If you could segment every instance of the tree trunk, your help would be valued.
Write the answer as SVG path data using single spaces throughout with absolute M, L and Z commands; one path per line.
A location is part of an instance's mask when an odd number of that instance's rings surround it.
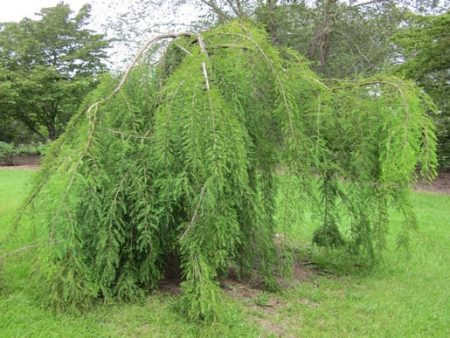
M 266 10 L 268 11 L 267 15 L 269 21 L 267 26 L 267 30 L 271 38 L 271 40 L 274 45 L 278 45 L 279 44 L 278 33 L 278 24 L 276 14 L 277 4 L 278 0 L 267 0 L 266 5 Z
M 57 136 L 56 123 L 56 114 L 52 114 L 49 118 L 47 123 L 47 127 L 48 135 L 49 140 L 55 140 Z
M 324 0 L 323 13 L 322 18 L 316 25 L 315 32 L 311 42 L 308 49 L 308 55 L 310 59 L 317 61 L 321 72 L 324 72 L 326 66 L 330 51 L 330 35 L 332 31 L 332 25 L 335 19 L 336 14 L 336 10 L 337 0 Z

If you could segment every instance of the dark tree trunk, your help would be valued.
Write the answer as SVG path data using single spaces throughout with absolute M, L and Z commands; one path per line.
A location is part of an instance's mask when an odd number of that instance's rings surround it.
M 267 30 L 271 38 L 271 40 L 274 45 L 278 45 L 279 44 L 278 33 L 278 25 L 276 12 L 278 0 L 267 0 L 266 5 L 266 6 L 268 13 L 267 13 L 269 21 L 267 26 Z
M 56 123 L 56 114 L 51 114 L 48 119 L 47 124 L 48 138 L 51 140 L 55 140 L 57 136 Z
M 322 19 L 316 24 L 316 28 L 308 49 L 308 57 L 313 60 L 316 60 L 322 73 L 324 72 L 327 64 L 327 60 L 329 56 L 330 50 L 330 37 L 332 30 L 332 26 L 335 20 L 336 12 L 337 0 L 324 0 L 323 11 Z

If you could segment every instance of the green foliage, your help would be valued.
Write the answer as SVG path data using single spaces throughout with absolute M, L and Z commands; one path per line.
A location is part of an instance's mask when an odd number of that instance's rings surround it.
M 69 336 L 84 337 L 212 337 L 258 337 L 282 334 L 286 336 L 391 336 L 418 336 L 437 337 L 446 336 L 450 324 L 449 309 L 448 277 L 450 273 L 450 239 L 448 232 L 450 196 L 445 194 L 414 192 L 411 199 L 421 228 L 410 237 L 411 255 L 407 256 L 395 250 L 395 239 L 402 226 L 402 217 L 397 211 L 390 212 L 392 218 L 386 240 L 388 248 L 383 263 L 370 271 L 361 268 L 357 262 L 348 259 L 337 250 L 326 253 L 311 247 L 310 242 L 315 228 L 320 221 L 308 213 L 303 219 L 297 218 L 287 238 L 301 251 L 302 262 L 310 262 L 304 271 L 300 267 L 301 280 L 292 287 L 284 289 L 282 294 L 265 293 L 255 294 L 256 290 L 248 290 L 246 284 L 233 284 L 234 306 L 223 310 L 232 320 L 211 325 L 186 320 L 172 310 L 179 297 L 164 289 L 148 296 L 143 301 L 128 303 L 100 304 L 82 315 L 56 314 L 41 304 L 38 295 L 43 286 L 30 284 L 29 273 L 35 273 L 32 262 L 23 259 L 37 254 L 34 250 L 21 251 L 20 256 L 9 256 L 0 275 L 0 330 L 2 336 L 65 337 Z M 0 243 L 8 231 L 9 220 L 25 198 L 35 171 L 19 169 L 0 170 Z M 32 223 L 28 222 L 22 225 L 14 237 L 21 239 L 14 243 L 16 247 L 34 240 L 36 231 Z M 0 256 L 9 249 L 0 244 Z M 282 189 L 287 181 L 279 183 Z M 309 270 L 311 262 L 316 269 Z M 302 272 L 309 275 L 304 280 Z M 277 215 L 284 210 L 277 209 Z M 317 268 L 320 273 L 314 273 Z
M 0 163 L 11 164 L 12 164 L 12 161 L 13 157 L 16 153 L 16 151 L 13 145 L 3 142 L 0 141 Z
M 403 75 L 414 80 L 430 95 L 437 106 L 439 114 L 432 116 L 437 126 L 438 146 L 438 150 L 440 165 L 445 168 L 450 166 L 450 105 L 449 101 L 450 93 L 448 82 L 448 78 L 450 69 L 450 47 L 448 27 L 450 26 L 450 13 L 436 16 L 411 16 L 409 25 L 401 29 L 394 37 L 394 41 L 399 47 L 400 51 L 405 57 L 405 62 L 398 66 L 397 71 Z
M 68 5 L 61 3 L 54 7 L 41 9 L 39 20 L 24 19 L 18 23 L 0 23 L 0 115 L 2 119 L 18 121 L 41 139 L 56 138 L 72 115 L 77 109 L 82 99 L 96 84 L 96 75 L 104 70 L 103 60 L 106 56 L 105 49 L 108 45 L 103 36 L 84 28 L 89 18 L 90 7 L 86 5 L 77 13 L 73 14 Z M 18 136 L 12 134 L 9 141 Z
M 47 146 L 46 144 L 39 143 L 37 144 L 19 144 L 15 146 L 15 147 L 17 154 L 25 154 L 38 155 L 42 155 L 45 153 Z
M 449 50 L 450 46 L 448 40 L 449 34 L 447 29 L 450 24 L 450 13 L 434 16 L 410 16 L 410 21 L 408 26 L 402 28 L 396 35 L 394 39 L 402 48 L 402 51 L 407 58 L 407 62 L 403 63 L 400 68 L 407 76 L 419 78 L 429 73 L 448 70 L 450 61 Z
M 2 121 L 0 125 L 0 141 L 9 143 L 22 144 L 29 144 L 36 143 L 42 140 L 38 135 L 30 131 L 24 123 L 17 119 L 12 116 L 1 113 L 0 112 Z
M 270 1 L 258 7 L 256 13 L 257 21 L 264 25 L 270 35 L 273 42 L 281 46 L 287 46 L 307 56 L 313 67 L 318 73 L 326 78 L 354 78 L 360 76 L 370 76 L 385 69 L 395 56 L 390 39 L 404 18 L 404 13 L 399 4 L 392 1 L 382 1 L 373 6 L 359 6 L 354 2 L 330 0 L 320 0 L 312 2 Z
M 435 137 L 432 124 L 426 113 L 434 107 L 429 98 L 425 95 L 412 83 L 389 77 L 379 76 L 353 83 L 340 83 L 334 89 L 330 109 L 324 112 L 322 126 L 323 140 L 326 144 L 325 152 L 327 156 L 322 165 L 322 190 L 324 224 L 316 233 L 316 238 L 322 240 L 323 234 L 334 245 L 342 243 L 341 233 L 347 234 L 348 238 L 345 244 L 351 252 L 366 255 L 371 260 L 382 252 L 388 221 L 388 206 L 393 203 L 403 211 L 405 218 L 405 232 L 416 224 L 408 200 L 408 185 L 414 181 L 416 164 L 420 166 L 422 175 L 433 177 L 436 164 L 435 145 Z M 342 224 L 347 224 L 346 228 L 338 230 Z
M 420 163 L 423 174 L 432 177 L 435 173 L 435 141 L 432 126 L 426 114 L 433 107 L 428 97 L 411 83 L 384 76 L 328 87 L 308 68 L 304 59 L 292 50 L 273 48 L 264 31 L 246 22 L 235 21 L 197 36 L 178 38 L 166 52 L 157 66 L 146 65 L 160 53 L 156 49 L 131 70 L 124 83 L 107 76 L 98 89 L 88 96 L 80 112 L 73 117 L 65 132 L 48 151 L 45 164 L 26 204 L 34 207 L 39 228 L 47 229 L 49 245 L 41 250 L 37 265 L 50 302 L 57 308 L 75 311 L 85 308 L 101 297 L 104 301 L 134 299 L 156 288 L 160 279 L 179 268 L 183 293 L 179 305 L 189 319 L 212 321 L 223 318 L 224 296 L 217 282 L 227 276 L 230 265 L 235 267 L 242 279 L 256 271 L 268 289 L 276 289 L 275 274 L 290 273 L 293 258 L 285 235 L 279 249 L 275 239 L 275 210 L 278 192 L 282 195 L 278 227 L 287 235 L 296 215 L 306 211 L 311 202 L 321 224 L 314 237 L 317 245 L 345 248 L 352 255 L 374 262 L 381 255 L 388 223 L 387 207 L 394 202 L 405 214 L 405 232 L 415 221 L 407 199 L 408 186 L 415 181 L 416 165 Z M 277 172 L 289 181 L 277 192 Z

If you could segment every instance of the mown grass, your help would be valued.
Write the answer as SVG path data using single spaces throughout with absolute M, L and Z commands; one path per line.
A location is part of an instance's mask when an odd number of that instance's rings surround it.
M 174 311 L 175 295 L 157 293 L 148 297 L 140 303 L 124 304 L 102 304 L 82 315 L 57 314 L 42 305 L 34 295 L 36 291 L 28 286 L 30 266 L 19 264 L 13 259 L 4 262 L 4 276 L 0 276 L 0 337 L 250 337 L 269 336 L 304 337 L 450 337 L 450 234 L 448 230 L 450 223 L 450 196 L 416 192 L 413 196 L 420 227 L 412 236 L 410 255 L 395 250 L 394 241 L 400 225 L 400 218 L 394 215 L 389 235 L 389 244 L 384 263 L 371 271 L 357 269 L 340 263 L 338 253 L 330 253 L 325 256 L 308 248 L 313 228 L 313 222 L 306 219 L 294 229 L 292 237 L 303 248 L 301 252 L 322 267 L 321 273 L 314 273 L 306 280 L 279 294 L 260 293 L 251 297 L 235 299 L 227 322 L 208 326 L 188 322 Z M 8 234 L 7 226 L 26 194 L 30 180 L 35 172 L 22 170 L 0 170 L 0 240 Z

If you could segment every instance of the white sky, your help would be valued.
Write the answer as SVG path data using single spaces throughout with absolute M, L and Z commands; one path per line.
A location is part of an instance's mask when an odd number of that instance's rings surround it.
M 35 13 L 39 12 L 41 8 L 48 7 L 53 7 L 62 0 L 0 0 L 0 22 L 20 21 L 22 19 L 26 17 L 33 18 Z M 83 4 L 89 2 L 85 0 L 65 0 L 64 2 L 70 5 L 71 9 L 75 11 L 79 10 Z

